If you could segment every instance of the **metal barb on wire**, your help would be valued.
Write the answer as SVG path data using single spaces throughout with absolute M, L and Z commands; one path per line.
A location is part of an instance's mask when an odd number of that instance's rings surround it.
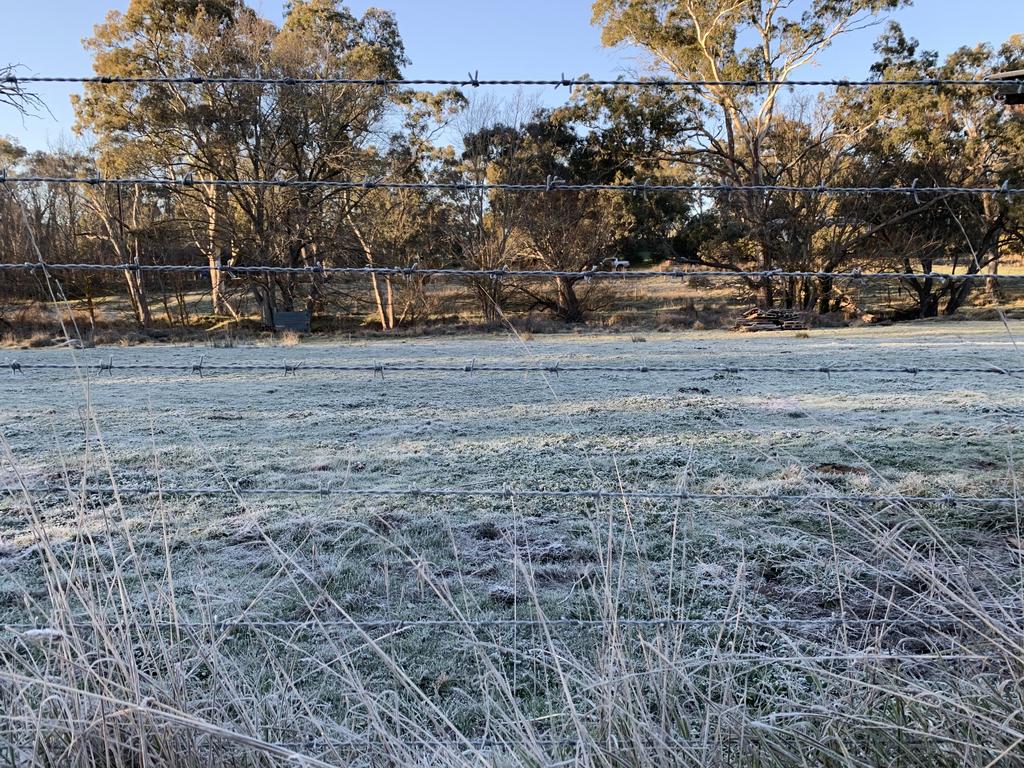
M 545 184 L 546 191 L 549 192 L 562 187 L 566 182 L 562 179 L 553 175 L 548 175 Z

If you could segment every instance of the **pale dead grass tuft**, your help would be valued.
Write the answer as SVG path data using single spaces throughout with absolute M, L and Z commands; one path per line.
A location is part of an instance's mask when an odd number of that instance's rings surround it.
M 297 332 L 289 330 L 275 334 L 275 346 L 286 347 L 293 347 L 298 346 L 301 342 L 301 335 Z

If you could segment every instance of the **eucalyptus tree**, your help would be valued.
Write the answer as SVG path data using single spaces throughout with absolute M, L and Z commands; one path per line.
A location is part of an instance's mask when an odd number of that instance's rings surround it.
M 348 192 L 353 202 L 345 211 L 344 222 L 351 237 L 338 242 L 343 251 L 352 253 L 353 264 L 375 267 L 409 268 L 415 266 L 438 266 L 441 252 L 438 243 L 451 217 L 450 201 L 438 192 L 419 186 L 436 179 L 452 161 L 453 149 L 439 145 L 437 140 L 465 106 L 465 98 L 455 89 L 436 92 L 405 92 L 396 96 L 398 108 L 394 124 L 385 144 L 381 143 L 366 173 L 373 178 L 383 178 L 410 186 L 391 189 L 372 189 L 368 192 Z M 425 276 L 414 274 L 403 276 L 371 273 L 370 280 L 373 311 L 382 330 L 389 331 L 415 321 L 425 306 L 427 294 Z
M 553 290 L 538 290 L 528 281 L 519 288 L 538 305 L 551 311 L 561 320 L 572 323 L 582 322 L 596 300 L 598 287 L 595 282 L 579 277 L 580 273 L 599 267 L 604 260 L 612 255 L 618 227 L 616 213 L 625 218 L 629 214 L 621 206 L 624 197 L 616 193 L 556 189 L 543 195 L 524 193 L 524 214 L 519 226 L 517 252 L 522 266 L 564 273 L 552 278 Z M 598 173 L 590 144 L 575 125 L 560 118 L 558 114 L 541 112 L 523 130 L 529 160 L 524 166 L 528 183 L 541 184 L 548 180 L 565 179 L 586 183 L 609 181 Z
M 23 222 L 19 213 L 19 199 L 12 185 L 3 185 L 0 196 L 0 261 L 10 262 L 24 259 L 14 253 L 15 244 L 24 239 Z M 12 173 L 19 171 L 23 163 L 30 154 L 20 143 L 12 139 L 0 136 L 0 169 Z
M 12 263 L 26 260 L 22 245 L 25 240 L 24 222 L 22 204 L 18 194 L 11 185 L 5 185 L 0 191 L 0 263 Z M 6 316 L 12 307 L 7 306 L 7 302 L 16 298 L 24 288 L 26 281 L 24 277 L 12 272 L 9 278 L 4 279 L 0 292 L 0 326 L 8 331 L 14 331 L 14 325 Z M 17 172 L 28 155 L 27 150 L 16 141 L 0 136 L 0 168 L 13 172 Z
M 772 168 L 766 153 L 772 128 L 785 101 L 786 83 L 842 36 L 876 22 L 880 14 L 907 4 L 910 0 L 810 0 L 798 6 L 790 0 L 594 0 L 593 21 L 601 26 L 604 44 L 637 46 L 646 53 L 654 73 L 696 83 L 689 89 L 699 105 L 690 129 L 678 138 L 678 161 L 694 165 L 705 179 L 731 186 L 759 186 L 771 182 Z M 736 193 L 718 201 L 720 208 L 736 217 L 752 247 L 733 268 L 774 269 L 773 191 Z M 775 297 L 770 279 L 761 283 L 761 302 L 771 304 Z M 722 81 L 773 81 L 761 87 L 721 85 Z
M 579 138 L 569 178 L 614 184 L 656 185 L 662 183 L 685 184 L 695 180 L 691 167 L 678 161 L 676 141 L 694 128 L 696 102 L 686 90 L 618 86 L 578 88 L 570 104 L 553 111 L 550 119 L 570 125 Z M 700 210 L 700 201 L 686 191 L 647 191 L 638 194 L 604 198 L 611 214 L 606 217 L 608 248 L 613 256 L 631 263 L 681 258 L 688 254 L 691 218 Z
M 238 0 L 132 0 L 126 12 L 112 12 L 86 44 L 94 53 L 94 69 L 99 76 L 146 76 L 166 79 L 145 84 L 91 83 L 76 104 L 79 128 L 96 136 L 99 165 L 104 172 L 167 173 L 189 181 L 174 192 L 195 244 L 210 264 L 215 313 L 231 312 L 218 264 L 261 264 L 311 267 L 331 258 L 317 246 L 356 201 L 344 192 L 303 183 L 361 178 L 374 159 L 382 122 L 394 105 L 396 90 L 385 86 L 303 85 L 261 82 L 291 78 L 394 79 L 407 60 L 393 15 L 372 8 L 359 18 L 336 0 L 295 0 L 287 5 L 284 24 L 279 28 Z M 245 279 L 268 322 L 279 300 L 289 310 L 296 303 L 298 286 L 292 276 L 268 275 Z M 231 83 L 187 82 L 193 76 L 242 78 L 251 82 Z M 217 185 L 214 181 L 300 182 L 288 185 Z
M 578 183 L 622 183 L 633 175 L 619 162 L 621 147 L 578 120 L 583 113 L 577 108 L 534 111 L 529 120 L 515 124 L 494 122 L 467 136 L 460 170 L 474 178 L 497 184 L 529 185 L 540 191 L 497 188 L 478 198 L 479 208 L 466 206 L 461 239 L 457 240 L 463 263 L 478 269 L 499 271 L 509 268 L 540 269 L 564 273 L 578 273 L 597 268 L 605 259 L 619 254 L 636 230 L 631 201 L 617 193 L 558 189 L 563 179 Z M 485 276 L 474 283 L 486 321 L 495 322 L 500 316 L 500 300 L 516 294 L 527 297 L 533 306 L 547 309 L 566 322 L 581 322 L 598 297 L 597 284 L 577 274 L 558 274 L 548 286 L 527 278 L 512 285 L 506 278 Z
M 462 150 L 450 163 L 443 178 L 467 189 L 449 194 L 445 238 L 453 260 L 463 266 L 497 273 L 476 278 L 470 283 L 486 324 L 499 322 L 505 304 L 521 296 L 567 321 L 580 322 L 600 296 L 596 283 L 574 276 L 559 276 L 549 286 L 500 276 L 502 270 L 531 267 L 566 272 L 589 270 L 611 257 L 634 261 L 669 256 L 674 242 L 681 237 L 691 205 L 686 195 L 652 192 L 630 196 L 557 189 L 559 182 L 619 184 L 661 181 L 666 170 L 664 140 L 678 131 L 676 112 L 665 104 L 676 104 L 680 94 L 629 91 L 621 88 L 588 88 L 580 88 L 568 105 L 551 111 L 520 99 L 500 108 L 485 99 L 475 103 L 460 116 Z M 492 189 L 484 194 L 474 186 L 482 184 L 553 186 L 550 192 L 524 192 L 513 189 Z
M 193 175 L 199 179 L 222 176 L 222 157 L 233 149 L 224 134 L 231 117 L 214 106 L 214 87 L 154 83 L 146 85 L 107 83 L 87 84 L 84 95 L 72 97 L 77 117 L 76 129 L 95 138 L 98 170 L 107 175 Z M 98 77 L 177 77 L 211 73 L 198 64 L 214 45 L 225 51 L 235 37 L 234 29 L 244 8 L 240 2 L 167 0 L 132 0 L 124 13 L 113 11 L 84 44 L 94 53 L 93 70 Z M 179 209 L 186 212 L 198 249 L 208 256 L 211 267 L 216 266 L 220 244 L 227 229 L 221 220 L 227 216 L 216 189 L 199 185 L 178 200 Z M 211 271 L 214 312 L 224 311 L 220 272 Z M 93 208 L 111 210 L 106 199 L 96 198 Z M 193 212 L 187 201 L 202 209 L 202 213 Z
M 449 260 L 461 267 L 495 273 L 472 278 L 468 282 L 483 322 L 490 327 L 498 324 L 515 289 L 511 281 L 496 275 L 517 265 L 519 229 L 527 214 L 525 196 L 495 190 L 485 191 L 479 187 L 486 184 L 522 184 L 528 179 L 529 143 L 523 128 L 540 109 L 535 100 L 523 98 L 521 94 L 502 105 L 486 97 L 476 99 L 454 119 L 453 127 L 460 145 L 439 169 L 438 178 L 456 187 L 445 196 L 447 214 L 441 224 L 442 243 Z
M 998 188 L 1004 184 L 1017 188 L 1024 180 L 1024 116 L 995 102 L 988 88 L 940 86 L 932 88 L 877 88 L 849 90 L 839 110 L 845 122 L 866 127 L 865 139 L 858 145 L 858 158 L 876 185 Z M 966 194 L 928 195 L 883 197 L 868 211 L 872 237 L 868 244 L 889 267 L 908 273 L 902 284 L 914 302 L 914 314 L 925 317 L 956 312 L 967 300 L 978 281 L 956 279 L 941 281 L 909 275 L 950 269 L 959 274 L 973 275 L 997 272 L 1001 256 L 1024 245 L 1024 204 L 1010 196 Z M 876 45 L 879 58 L 872 70 L 877 78 L 978 80 L 995 71 L 1017 67 L 1024 61 L 1024 36 L 1015 35 L 998 49 L 986 44 L 962 47 L 943 59 L 908 37 L 894 24 Z

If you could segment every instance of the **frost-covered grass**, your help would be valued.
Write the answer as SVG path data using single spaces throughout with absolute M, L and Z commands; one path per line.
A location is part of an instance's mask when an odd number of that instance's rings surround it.
M 295 362 L 598 363 L 617 365 L 1024 367 L 1021 324 L 930 323 L 894 328 L 811 332 L 810 338 L 713 333 L 649 334 L 642 345 L 625 336 L 534 337 L 528 342 L 497 336 L 213 350 L 181 347 L 19 352 L 20 362 L 87 361 L 269 362 L 282 365 L 280 375 L 94 374 L 86 383 L 66 373 L 32 371 L 0 380 L 3 485 L 67 486 L 65 494 L 8 494 L 0 506 L 0 765 L 275 765 L 280 764 L 611 765 L 1014 765 L 1024 744 L 1022 542 L 1017 510 L 944 505 L 598 500 L 535 498 L 82 496 L 80 485 L 401 488 L 687 489 L 694 492 L 1016 496 L 1018 433 L 1024 402 L 1021 380 L 1000 376 L 669 374 L 342 374 L 283 370 Z

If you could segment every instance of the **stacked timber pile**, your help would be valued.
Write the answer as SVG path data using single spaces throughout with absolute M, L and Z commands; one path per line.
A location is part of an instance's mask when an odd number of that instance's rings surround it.
M 802 313 L 790 310 L 753 308 L 744 313 L 743 318 L 736 326 L 736 330 L 747 332 L 772 331 L 794 331 L 807 330 L 808 326 Z

